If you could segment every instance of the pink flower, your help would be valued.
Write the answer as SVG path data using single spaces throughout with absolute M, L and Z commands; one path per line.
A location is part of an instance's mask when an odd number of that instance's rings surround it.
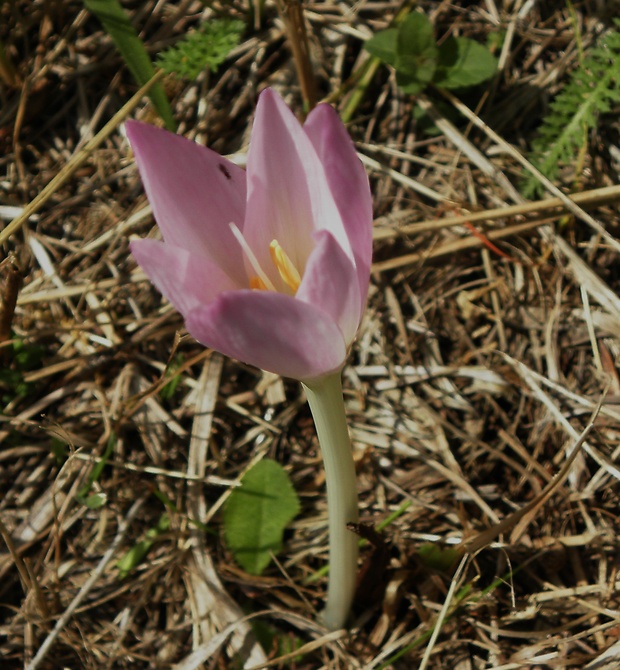
M 372 247 L 372 205 L 368 180 L 346 130 L 335 111 L 324 103 L 312 110 L 303 128 L 279 96 L 268 88 L 259 99 L 245 171 L 209 149 L 155 127 L 131 121 L 126 125 L 141 177 L 164 241 L 148 239 L 131 242 L 132 252 L 153 283 L 184 317 L 188 331 L 201 343 L 234 358 L 281 375 L 307 382 L 341 370 L 358 328 L 367 297 Z

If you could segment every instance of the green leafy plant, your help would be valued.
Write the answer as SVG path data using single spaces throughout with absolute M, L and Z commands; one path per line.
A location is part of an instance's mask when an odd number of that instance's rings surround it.
M 53 456 L 55 461 L 57 465 L 62 465 L 67 459 L 70 453 L 70 449 L 67 442 L 57 437 L 52 437 L 50 444 L 50 451 Z
M 155 70 L 148 54 L 125 11 L 117 0 L 84 0 L 84 6 L 96 16 L 112 39 L 134 78 L 140 86 L 146 84 L 155 74 Z M 163 87 L 159 84 L 154 84 L 149 94 L 155 108 L 169 130 L 175 130 L 176 126 L 171 107 Z
M 173 398 L 178 386 L 182 379 L 182 374 L 178 371 L 181 369 L 184 362 L 184 358 L 181 354 L 177 354 L 168 366 L 165 373 L 165 377 L 170 380 L 161 388 L 159 393 L 161 400 L 169 400 Z
M 144 538 L 127 551 L 121 559 L 115 564 L 119 571 L 119 578 L 123 579 L 129 575 L 136 567 L 142 563 L 155 543 L 167 532 L 170 526 L 170 517 L 166 514 L 162 514 L 158 521 L 157 525 L 151 528 L 145 533 Z
M 431 84 L 441 88 L 452 89 L 474 86 L 491 77 L 496 72 L 497 61 L 485 45 L 463 37 L 450 37 L 440 45 L 436 43 L 432 23 L 423 13 L 415 12 L 410 14 L 397 26 L 380 32 L 365 42 L 365 49 L 396 70 L 397 83 L 406 93 L 413 94 L 419 93 Z
M 269 459 L 263 459 L 246 472 L 241 481 L 241 486 L 233 490 L 227 502 L 224 512 L 224 532 L 226 541 L 236 560 L 248 573 L 257 575 L 262 573 L 271 560 L 271 556 L 281 550 L 284 530 L 290 521 L 298 514 L 300 507 L 298 498 L 286 472 L 277 462 Z
M 4 364 L 0 369 L 0 397 L 2 404 L 7 405 L 17 397 L 26 397 L 32 392 L 34 385 L 25 380 L 24 374 L 39 367 L 44 353 L 44 348 L 39 345 L 27 343 L 19 339 L 14 339 L 4 356 Z
M 207 67 L 214 72 L 228 56 L 230 52 L 239 42 L 245 27 L 243 22 L 239 20 L 223 19 L 215 19 L 205 25 L 198 31 L 189 34 L 172 47 L 161 53 L 156 64 L 165 71 L 186 79 L 193 80 Z
M 91 493 L 91 491 L 98 481 L 109 460 L 113 455 L 117 440 L 116 436 L 113 432 L 109 438 L 102 458 L 96 462 L 87 477 L 85 482 L 76 493 L 76 500 L 81 504 L 91 509 L 98 509 L 104 506 L 107 501 L 107 497 L 104 492 L 98 491 Z
M 533 142 L 530 160 L 544 175 L 553 180 L 557 175 L 560 167 L 574 163 L 580 148 L 584 147 L 590 130 L 596 126 L 599 115 L 610 111 L 613 106 L 620 103 L 620 31 L 611 29 L 585 56 L 578 68 L 572 73 L 568 82 L 550 105 L 549 112 L 545 117 L 539 130 L 537 139 Z M 527 180 L 523 188 L 523 195 L 528 198 L 540 195 L 541 185 L 533 177 Z M 616 26 L 620 29 L 620 20 L 615 20 Z
M 254 619 L 250 623 L 258 641 L 266 652 L 276 657 L 284 656 L 290 654 L 289 662 L 293 668 L 295 663 L 301 663 L 304 657 L 302 653 L 295 655 L 294 652 L 301 648 L 304 643 L 302 639 L 291 633 L 284 633 L 279 629 L 260 619 Z

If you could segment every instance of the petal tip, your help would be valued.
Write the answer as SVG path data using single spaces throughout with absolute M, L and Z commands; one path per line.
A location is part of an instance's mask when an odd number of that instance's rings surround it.
M 128 119 L 124 124 L 125 133 L 132 147 L 146 133 L 148 133 L 150 126 L 148 125 L 133 119 Z
M 160 146 L 165 142 L 177 142 L 179 146 L 186 146 L 185 143 L 192 144 L 191 142 L 183 137 L 162 128 L 149 124 L 134 120 L 127 120 L 124 125 L 126 135 L 131 146 L 136 156 L 146 151 L 152 150 L 157 151 Z
M 266 100 L 271 100 L 275 97 L 279 97 L 277 93 L 275 92 L 273 88 L 269 87 L 264 88 L 259 94 L 258 99 L 259 101 L 263 99 Z

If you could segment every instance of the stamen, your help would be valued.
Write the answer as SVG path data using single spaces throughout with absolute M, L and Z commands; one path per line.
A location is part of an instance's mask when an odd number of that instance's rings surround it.
M 277 240 L 274 239 L 270 244 L 270 252 L 272 260 L 285 284 L 296 294 L 301 282 L 301 275 Z
M 249 285 L 250 289 L 255 290 L 263 290 L 263 291 L 267 290 L 267 286 L 266 286 L 261 278 L 257 276 L 252 276 L 249 281 Z
M 262 269 L 256 257 L 250 248 L 238 227 L 232 221 L 229 225 L 233 234 L 239 243 L 241 247 L 257 276 L 250 279 L 250 288 L 260 288 L 263 290 L 270 290 L 275 292 L 276 288 Z

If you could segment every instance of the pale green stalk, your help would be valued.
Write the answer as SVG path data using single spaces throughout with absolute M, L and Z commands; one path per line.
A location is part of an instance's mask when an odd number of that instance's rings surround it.
M 326 474 L 329 535 L 329 577 L 327 601 L 322 617 L 327 628 L 334 630 L 344 627 L 350 611 L 355 591 L 358 551 L 358 537 L 346 527 L 348 523 L 356 523 L 358 519 L 358 504 L 355 469 L 350 438 L 347 426 L 340 372 L 311 383 L 303 383 L 315 423 Z

